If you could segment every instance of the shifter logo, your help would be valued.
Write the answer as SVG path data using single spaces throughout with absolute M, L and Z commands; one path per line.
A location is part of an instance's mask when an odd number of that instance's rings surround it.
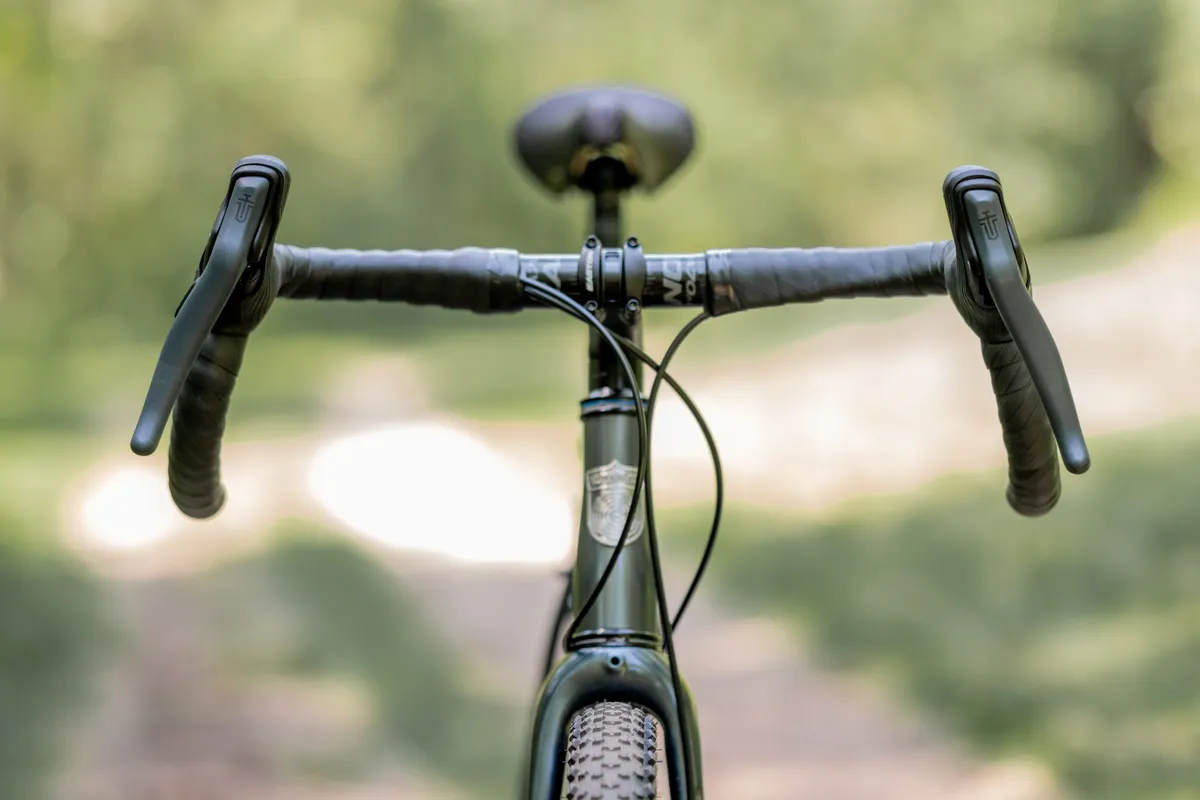
M 986 210 L 978 217 L 978 221 L 987 239 L 995 241 L 999 236 L 998 216 L 990 210 Z
M 625 465 L 614 459 L 606 465 L 589 469 L 585 475 L 585 486 L 586 522 L 590 535 L 603 546 L 615 547 L 623 531 L 631 506 L 637 471 L 636 467 Z M 633 543 L 641 534 L 644 527 L 642 513 L 634 516 L 625 544 Z
M 250 191 L 246 190 L 242 195 L 235 200 L 235 220 L 240 223 L 244 222 L 248 219 L 249 215 L 255 206 L 255 202 Z

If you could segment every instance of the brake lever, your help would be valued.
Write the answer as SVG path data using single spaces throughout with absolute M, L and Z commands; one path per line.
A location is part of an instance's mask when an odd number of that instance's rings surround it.
M 137 455 L 148 456 L 156 450 L 184 383 L 205 341 L 243 279 L 261 280 L 260 270 L 248 271 L 250 265 L 263 267 L 271 252 L 290 182 L 286 167 L 279 160 L 266 156 L 256 156 L 240 160 L 232 172 L 228 189 L 218 213 L 192 284 L 178 307 L 155 368 L 145 401 L 131 440 L 131 448 Z
M 950 172 L 942 187 L 960 264 L 967 268 L 967 284 L 973 300 L 983 309 L 996 309 L 1027 367 L 1047 414 L 1065 466 L 1072 474 L 1082 474 L 1090 467 L 1090 458 L 1064 366 L 1050 331 L 1032 298 L 1027 263 L 1004 202 L 1002 189 L 997 174 L 981 167 L 963 167 Z

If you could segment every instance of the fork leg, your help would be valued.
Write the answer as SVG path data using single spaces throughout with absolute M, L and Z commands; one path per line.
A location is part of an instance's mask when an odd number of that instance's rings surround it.
M 642 647 L 602 646 L 581 649 L 568 653 L 547 678 L 539 694 L 535 709 L 523 800 L 559 800 L 563 776 L 566 730 L 574 714 L 587 706 L 604 700 L 636 703 L 649 709 L 661 722 L 666 740 L 668 783 L 674 800 L 703 800 L 700 758 L 700 743 L 691 693 L 684 684 L 684 720 L 679 718 L 668 663 L 660 651 Z M 685 768 L 682 750 L 685 739 L 689 742 L 693 761 L 690 775 Z
M 693 696 L 686 682 L 681 680 L 683 694 L 681 701 L 684 719 L 680 720 L 672 691 L 670 704 L 666 712 L 660 715 L 665 731 L 669 786 L 673 797 L 685 797 L 694 800 L 703 800 L 701 745 L 699 726 Z M 682 746 L 685 739 L 688 743 L 691 759 L 690 770 L 685 769 Z

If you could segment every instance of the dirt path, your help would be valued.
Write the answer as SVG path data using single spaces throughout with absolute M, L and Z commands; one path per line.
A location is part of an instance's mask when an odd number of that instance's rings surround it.
M 681 627 L 677 647 L 684 674 L 695 694 L 702 729 L 706 794 L 715 800 L 750 797 L 760 800 L 873 800 L 882 796 L 904 800 L 1048 800 L 1058 797 L 1052 784 L 1032 765 L 982 765 L 969 759 L 945 737 L 865 687 L 815 667 L 803 648 L 771 620 L 737 617 L 713 607 L 702 590 Z M 507 569 L 456 571 L 427 569 L 410 571 L 405 578 L 419 589 L 429 612 L 479 658 L 503 670 L 511 684 L 532 700 L 552 609 L 562 586 L 556 575 Z M 679 574 L 667 577 L 672 587 L 686 586 Z
M 61 800 L 218 800 L 236 796 L 271 800 L 430 800 L 447 797 L 410 773 L 394 768 L 366 780 L 327 786 L 300 779 L 287 768 L 298 756 L 335 750 L 362 733 L 367 720 L 347 715 L 300 687 L 252 685 L 230 679 L 218 662 L 222 642 L 204 601 L 179 584 L 130 581 L 116 587 L 132 647 L 108 679 L 104 699 L 78 741 L 71 769 L 62 776 Z M 1055 800 L 1054 786 L 1031 765 L 984 765 L 967 757 L 948 738 L 867 687 L 817 668 L 799 644 L 771 620 L 739 617 L 713 607 L 706 592 L 696 598 L 678 640 L 679 658 L 699 706 L 708 797 L 766 800 L 865 800 L 882 796 L 912 800 Z M 532 701 L 551 610 L 561 587 L 558 576 L 541 569 L 461 568 L 442 562 L 391 555 L 387 560 L 469 658 L 487 666 L 498 687 Z M 684 585 L 679 573 L 667 576 L 674 589 Z
M 100 701 L 86 727 L 77 734 L 69 767 L 60 774 L 56 797 L 62 800 L 228 800 L 235 798 L 278 800 L 451 800 L 393 764 L 382 767 L 376 775 L 351 783 L 301 779 L 290 766 L 297 761 L 339 751 L 362 735 L 368 722 L 304 686 L 279 683 L 251 684 L 231 679 L 218 662 L 222 644 L 209 607 L 184 584 L 127 582 L 112 587 L 130 646 L 105 679 Z

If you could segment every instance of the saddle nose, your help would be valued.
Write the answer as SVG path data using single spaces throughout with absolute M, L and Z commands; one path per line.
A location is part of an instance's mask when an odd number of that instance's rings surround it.
M 515 126 L 515 144 L 520 161 L 538 182 L 553 192 L 562 193 L 572 187 L 585 188 L 587 166 L 601 158 L 617 161 L 625 173 L 624 187 L 638 186 L 648 191 L 654 190 L 679 169 L 693 150 L 694 128 L 691 113 L 679 102 L 644 89 L 618 86 L 602 86 L 571 89 L 548 97 L 524 113 Z
M 584 110 L 580 124 L 580 132 L 583 144 L 598 149 L 607 149 L 621 141 L 623 128 L 620 108 L 607 97 L 596 97 Z

